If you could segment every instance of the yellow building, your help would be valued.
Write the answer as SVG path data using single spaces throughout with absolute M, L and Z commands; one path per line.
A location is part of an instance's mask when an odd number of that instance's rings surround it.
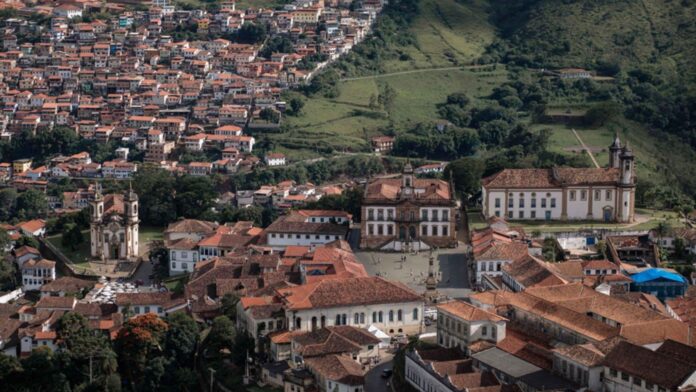
M 23 173 L 30 169 L 31 169 L 32 160 L 28 159 L 19 159 L 14 161 L 13 160 L 12 169 L 13 167 L 13 171 L 14 175 Z

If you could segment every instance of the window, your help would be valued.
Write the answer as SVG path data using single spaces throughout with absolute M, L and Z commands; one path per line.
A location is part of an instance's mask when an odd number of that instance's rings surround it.
M 388 314 L 388 316 L 389 322 L 393 322 L 394 320 L 394 314 L 393 310 L 390 310 Z
M 497 339 L 497 331 L 496 327 L 492 327 L 491 330 L 491 335 L 493 339 Z
M 498 210 L 495 211 L 495 216 L 498 217 L 500 217 L 501 212 Z
M 541 206 L 542 208 L 546 208 L 547 200 L 548 199 L 542 198 L 541 201 Z
M 513 217 L 513 213 L 512 211 L 508 211 L 508 215 L 507 213 L 509 219 L 512 219 Z
M 599 190 L 595 190 L 594 193 L 594 200 L 597 201 L 601 200 L 601 191 Z
M 531 211 L 530 213 L 530 217 L 533 219 L 537 218 L 536 217 L 536 211 Z
M 612 200 L 612 196 L 613 192 L 610 190 L 606 190 L 605 198 L 607 201 L 611 201 Z
M 569 192 L 569 200 L 573 201 L 576 200 L 576 191 L 573 190 Z
M 387 225 L 387 234 L 391 236 L 392 234 L 393 236 L 393 226 L 391 225 Z
M 374 220 L 374 210 L 372 209 L 368 209 L 368 220 Z
M 520 219 L 523 219 L 524 217 L 524 211 L 519 211 L 518 214 Z
M 377 212 L 377 219 L 381 221 L 381 220 L 385 220 L 384 219 L 383 209 L 378 209 Z
M 483 326 L 482 329 L 482 334 L 483 336 L 487 336 L 487 332 L 488 328 L 487 326 Z
M 147 313 L 151 312 L 150 311 L 150 306 L 145 306 L 144 308 L 144 312 Z
M 523 199 L 522 194 L 520 194 L 519 204 L 519 208 L 524 208 L 525 206 L 524 197 Z
M 384 225 L 380 224 L 378 226 L 378 235 L 383 235 L 383 226 Z
M 531 201 L 530 205 L 531 207 L 532 208 L 536 208 L 536 198 L 532 198 Z
M 365 313 L 360 313 L 360 324 L 364 324 L 365 322 Z
M 447 226 L 443 226 L 442 229 L 442 236 L 448 236 L 448 228 Z
M 372 317 L 372 322 L 375 323 L 377 322 L 377 312 L 373 312 Z
M 172 260 L 176 260 L 176 251 L 172 251 L 171 254 L 171 258 Z
M 389 209 L 387 211 L 387 217 L 389 221 L 393 220 L 393 210 Z
M 618 376 L 617 375 L 617 371 L 614 369 L 610 369 L 610 375 L 614 377 Z
M 402 310 L 400 309 L 398 310 L 397 311 L 397 321 L 402 321 L 403 317 L 402 316 Z
M 514 198 L 513 200 L 512 195 L 510 195 L 510 197 L 508 201 L 508 208 L 513 208 L 514 206 Z
M 383 313 L 384 312 L 380 311 L 378 313 L 378 320 L 381 324 L 383 321 Z
M 339 314 L 336 315 L 335 325 L 341 325 L 341 315 Z
M 374 235 L 374 225 L 368 225 L 368 234 L 370 235 Z
M 633 383 L 636 385 L 641 386 L 642 384 L 642 379 L 639 378 L 634 376 L 633 379 Z
M 421 212 L 421 218 L 423 221 L 427 221 L 428 219 L 428 210 L 423 209 Z
M 551 208 L 555 208 L 556 206 L 556 200 L 555 198 L 551 198 L 550 201 L 550 206 Z
M 627 373 L 623 372 L 621 372 L 621 379 L 625 381 L 629 381 L 629 375 Z
M 581 201 L 583 201 L 587 200 L 587 191 L 585 190 L 581 190 L 580 195 Z
M 437 236 L 438 234 L 438 227 L 436 226 L 432 226 L 432 234 L 433 236 Z
M 413 320 L 418 320 L 419 315 L 418 312 L 419 314 L 418 308 L 414 308 L 413 311 Z
M 171 268 L 174 269 L 176 269 L 176 262 L 172 262 L 171 264 Z
M 187 263 L 182 263 L 182 269 L 187 270 Z
M 500 208 L 501 201 L 500 198 L 495 198 L 495 208 Z
M 420 235 L 424 236 L 427 236 L 427 226 L 422 226 L 422 234 Z
M 438 212 L 437 210 L 433 210 L 432 213 L 432 221 L 433 221 L 437 222 L 438 220 Z
M 443 210 L 442 213 L 442 221 L 445 222 L 449 221 L 449 211 L 447 210 Z

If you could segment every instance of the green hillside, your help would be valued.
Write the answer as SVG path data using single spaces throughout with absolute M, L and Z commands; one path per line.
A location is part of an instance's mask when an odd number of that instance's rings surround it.
M 542 67 L 572 67 L 576 66 L 593 68 L 602 63 L 617 63 L 628 68 L 640 65 L 650 65 L 675 78 L 685 77 L 694 84 L 696 72 L 693 64 L 696 54 L 696 2 L 687 0 L 682 1 L 668 0 L 491 0 L 495 23 L 500 27 L 502 36 L 509 41 L 509 59 L 518 63 Z

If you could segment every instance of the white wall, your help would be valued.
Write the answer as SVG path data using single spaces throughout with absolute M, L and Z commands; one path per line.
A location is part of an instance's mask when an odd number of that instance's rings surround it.
M 170 270 L 170 274 L 177 274 L 191 272 L 194 270 L 195 265 L 199 259 L 199 255 L 197 250 L 183 250 L 169 249 Z
M 423 302 L 411 302 L 409 303 L 379 304 L 369 305 L 359 305 L 342 307 L 309 309 L 295 312 L 291 311 L 286 311 L 286 322 L 291 330 L 296 330 L 296 321 L 297 317 L 301 317 L 301 330 L 311 331 L 312 327 L 312 317 L 316 317 L 317 321 L 317 328 L 321 328 L 321 316 L 325 317 L 325 326 L 331 326 L 336 325 L 336 315 L 346 315 L 346 325 L 348 325 L 364 328 L 374 325 L 386 333 L 391 334 L 398 334 L 400 329 L 406 334 L 413 334 L 421 332 L 421 325 L 423 318 Z M 365 313 L 364 322 L 354 323 L 354 317 L 355 313 Z M 373 313 L 376 311 L 378 316 L 380 311 L 382 312 L 382 322 L 377 321 L 373 323 Z M 413 309 L 418 309 L 418 317 L 415 321 L 413 317 Z M 402 312 L 402 321 L 399 321 L 397 316 L 399 308 Z M 389 321 L 389 313 L 390 309 L 394 314 L 393 321 Z
M 307 234 L 303 233 L 267 233 L 267 244 L 272 247 L 277 248 L 284 248 L 288 246 L 308 246 L 328 243 L 336 240 L 343 239 L 343 237 L 339 235 L 330 235 L 318 233 Z
M 407 382 L 417 390 L 423 392 L 450 392 L 451 390 L 443 384 L 429 372 L 412 359 L 411 357 L 407 355 L 405 361 L 405 378 Z

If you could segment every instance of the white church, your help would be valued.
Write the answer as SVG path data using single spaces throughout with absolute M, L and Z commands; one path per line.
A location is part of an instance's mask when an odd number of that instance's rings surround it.
M 133 260 L 139 256 L 139 240 L 138 196 L 130 189 L 124 194 L 114 194 L 102 195 L 99 186 L 94 199 L 90 202 L 91 212 L 90 232 L 91 248 L 91 258 L 104 261 L 125 260 Z
M 634 222 L 635 189 L 636 184 L 634 154 L 628 145 L 623 146 L 617 134 L 613 143 L 609 148 L 610 155 L 609 166 L 605 168 L 565 168 L 535 169 L 505 169 L 482 180 L 482 199 L 483 213 L 486 218 L 494 216 L 502 217 L 508 220 L 581 220 L 611 222 Z

